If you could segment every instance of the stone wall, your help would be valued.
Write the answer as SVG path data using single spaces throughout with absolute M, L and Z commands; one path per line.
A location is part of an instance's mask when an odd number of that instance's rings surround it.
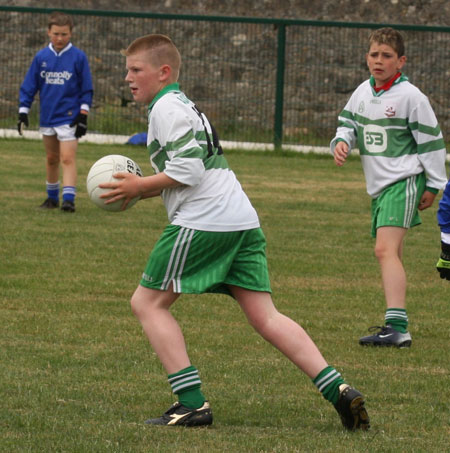
M 1 0 L 0 5 L 27 6 L 49 8 L 65 8 L 151 12 L 178 14 L 195 14 L 233 16 L 281 18 L 332 21 L 342 21 L 425 25 L 450 26 L 450 2 L 446 0 L 322 0 L 315 1 L 307 0 L 152 0 L 148 1 L 138 0 L 38 0 Z
M 278 29 L 272 25 L 179 21 L 111 17 L 75 16 L 74 43 L 85 51 L 89 57 L 95 85 L 95 102 L 90 126 L 100 132 L 114 128 L 110 123 L 114 118 L 124 128 L 115 133 L 133 133 L 145 129 L 145 107 L 133 105 L 128 88 L 124 82 L 124 60 L 119 51 L 137 36 L 151 32 L 170 34 L 183 56 L 182 87 L 212 119 L 222 136 L 228 139 L 271 141 L 273 134 Z M 350 29 L 323 27 L 287 27 L 284 120 L 285 141 L 307 144 L 324 143 L 335 130 L 337 114 L 351 93 L 368 75 L 364 57 L 369 29 Z M 132 11 L 225 16 L 283 18 L 329 21 L 442 25 L 439 21 L 449 20 L 449 1 L 435 0 L 409 2 L 398 0 L 385 1 L 381 9 L 379 1 L 349 1 L 339 0 L 318 2 L 286 0 L 233 1 L 185 0 L 124 1 L 56 0 L 51 1 L 40 0 L 39 7 Z M 18 86 L 35 52 L 46 43 L 46 15 L 15 14 L 0 15 L 0 24 L 4 37 L 0 45 L 0 62 L 8 74 L 18 74 L 0 85 L 0 117 L 16 114 Z M 449 34 L 428 34 L 406 31 L 408 62 L 405 71 L 413 82 L 429 96 L 444 131 L 450 129 L 450 116 L 448 107 L 450 66 L 449 53 Z M 35 0 L 0 1 L 0 5 L 36 6 Z

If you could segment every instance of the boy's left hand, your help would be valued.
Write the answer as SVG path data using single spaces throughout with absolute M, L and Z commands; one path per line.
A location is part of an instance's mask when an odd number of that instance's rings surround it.
M 70 123 L 70 127 L 72 127 L 76 126 L 75 135 L 77 139 L 85 135 L 87 131 L 87 115 L 83 113 L 79 113 L 75 119 Z
M 420 200 L 418 207 L 419 210 L 423 210 L 432 206 L 433 203 L 436 196 L 437 195 L 433 193 L 426 190 L 425 191 Z
M 23 127 L 26 126 L 28 127 L 29 125 L 28 114 L 24 113 L 19 113 L 18 121 L 17 126 L 18 131 L 20 135 L 23 135 Z

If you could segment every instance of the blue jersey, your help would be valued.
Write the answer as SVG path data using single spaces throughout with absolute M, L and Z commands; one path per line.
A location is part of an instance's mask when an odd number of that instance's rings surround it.
M 35 56 L 20 88 L 19 103 L 19 111 L 27 113 L 30 109 L 35 95 L 39 90 L 40 100 L 40 127 L 54 127 L 71 123 L 78 114 L 81 108 L 88 110 L 92 103 L 93 89 L 90 70 L 87 58 L 84 52 L 69 43 L 61 52 L 57 53 L 51 44 L 38 52 Z
M 437 213 L 438 223 L 443 233 L 450 233 L 450 181 L 448 181 L 442 197 L 439 203 L 439 207 Z

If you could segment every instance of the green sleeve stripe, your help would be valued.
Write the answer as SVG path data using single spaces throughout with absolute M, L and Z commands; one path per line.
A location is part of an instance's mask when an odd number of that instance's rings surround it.
M 204 161 L 205 168 L 206 170 L 215 169 L 228 169 L 229 167 L 228 163 L 224 155 L 219 155 L 215 154 L 210 157 Z
M 193 130 L 190 130 L 182 137 L 172 142 L 168 142 L 165 147 L 161 147 L 161 145 L 158 140 L 152 141 L 148 146 L 149 153 L 152 154 L 157 150 L 162 149 L 167 152 L 172 151 L 176 151 L 181 149 L 186 146 L 189 142 L 195 139 L 199 142 L 204 141 L 206 142 L 206 136 L 204 131 L 197 132 L 194 137 Z
M 167 142 L 165 146 L 164 145 L 164 150 L 167 152 L 173 151 L 177 151 L 181 150 L 192 142 L 197 141 L 203 149 L 202 142 L 206 143 L 206 135 L 204 131 L 198 131 L 194 136 L 194 132 L 190 129 L 185 135 L 172 142 Z M 206 144 L 205 147 L 206 149 Z
M 339 121 L 338 123 L 338 127 L 344 127 L 355 130 L 357 129 L 356 124 L 353 124 L 349 122 L 343 121 Z
M 161 148 L 161 146 L 158 140 L 154 140 L 149 144 L 147 148 L 150 154 L 150 155 L 157 151 L 157 150 Z
M 439 139 L 430 141 L 425 143 L 419 144 L 417 148 L 419 154 L 423 154 L 429 152 L 437 151 L 443 149 L 445 149 L 445 145 L 443 139 L 441 138 Z
M 185 150 L 176 154 L 176 157 L 185 158 L 197 158 L 203 160 L 206 156 L 206 152 L 203 148 L 196 146 L 198 147 L 192 147 Z M 166 163 L 169 159 L 169 156 L 165 148 L 160 150 L 160 152 L 152 155 L 151 157 L 153 164 L 157 167 L 160 172 L 164 171 Z
M 417 130 L 422 133 L 423 133 L 436 137 L 441 133 L 441 129 L 440 129 L 439 125 L 438 125 L 434 127 L 427 126 L 418 122 L 411 122 L 413 123 L 409 123 L 409 125 L 410 129 L 414 131 Z
M 228 162 L 224 156 L 217 154 L 217 149 L 213 148 L 214 154 L 208 158 L 208 151 L 205 131 L 199 131 L 194 135 L 192 129 L 182 137 L 172 142 L 168 142 L 163 148 L 157 139 L 152 141 L 147 148 L 153 163 L 157 167 L 160 172 L 164 171 L 166 163 L 169 159 L 169 152 L 174 152 L 177 158 L 195 158 L 203 160 L 205 169 L 229 168 Z M 192 143 L 193 147 L 188 145 Z
M 177 154 L 176 157 L 187 158 L 197 158 L 203 160 L 203 163 L 206 170 L 210 169 L 225 168 L 229 168 L 228 163 L 226 159 L 222 153 L 222 155 L 214 154 L 207 158 L 207 150 L 206 146 L 202 147 L 191 148 Z
M 228 169 L 229 167 L 228 163 L 224 155 L 214 154 L 206 159 L 207 151 L 208 150 L 197 147 L 186 150 L 181 153 L 177 154 L 177 158 L 198 158 L 202 160 L 205 168 L 205 170 L 216 169 Z M 157 166 L 157 167 L 160 172 L 164 171 L 167 161 L 169 160 L 166 152 L 162 152 L 153 157 L 153 164 Z
M 205 151 L 202 147 L 196 146 L 194 147 L 188 148 L 184 150 L 181 152 L 176 153 L 176 157 L 179 158 L 193 158 L 204 159 L 205 155 Z
M 343 110 L 339 115 L 339 117 L 348 118 L 346 119 L 354 120 L 354 116 L 352 112 L 351 111 Z
M 162 151 L 155 155 L 151 156 L 152 163 L 157 167 L 159 172 L 163 171 L 165 167 L 165 163 L 168 159 L 168 157 L 166 153 Z
M 168 152 L 171 151 L 176 151 L 182 149 L 186 146 L 192 141 L 196 139 L 192 130 L 189 130 L 185 135 L 172 142 L 167 142 L 165 146 L 164 145 L 164 150 Z

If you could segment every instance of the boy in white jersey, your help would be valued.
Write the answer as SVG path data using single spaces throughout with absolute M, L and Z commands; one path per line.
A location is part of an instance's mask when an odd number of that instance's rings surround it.
M 326 362 L 313 342 L 299 325 L 276 310 L 272 301 L 265 251 L 265 241 L 257 214 L 226 161 L 214 130 L 207 118 L 180 90 L 177 82 L 181 61 L 178 50 L 167 36 L 154 34 L 138 38 L 125 50 L 127 73 L 126 80 L 136 101 L 149 104 L 148 148 L 156 175 L 145 177 L 135 177 L 129 174 L 119 173 L 120 182 L 103 184 L 102 187 L 113 189 L 103 197 L 109 202 L 124 200 L 124 207 L 135 196 L 146 198 L 161 195 L 167 210 L 170 223 L 154 247 L 139 285 L 131 299 L 131 306 L 153 348 L 168 374 L 168 381 L 179 400 L 160 417 L 147 420 L 146 424 L 196 426 L 212 424 L 211 407 L 200 389 L 201 383 L 198 370 L 190 363 L 182 331 L 169 309 L 182 293 L 222 293 L 230 295 L 238 302 L 249 322 L 260 335 L 276 347 L 313 380 L 326 399 L 333 403 L 347 429 L 368 429 L 369 421 L 362 395 L 344 382 L 340 374 Z
M 36 54 L 20 88 L 19 103 L 18 133 L 22 134 L 23 127 L 29 124 L 28 115 L 35 96 L 39 91 L 40 107 L 40 128 L 46 153 L 46 180 L 47 198 L 39 207 L 45 209 L 54 209 L 59 207 L 59 198 L 60 186 L 59 177 L 61 164 L 63 175 L 62 211 L 71 213 L 75 211 L 76 184 L 77 180 L 76 155 L 79 138 L 86 134 L 88 113 L 92 102 L 93 90 L 91 75 L 87 58 L 84 52 L 72 45 L 70 41 L 74 22 L 69 15 L 59 12 L 54 12 L 49 16 L 48 29 L 49 45 Z
M 381 268 L 382 283 L 386 300 L 385 326 L 368 329 L 378 329 L 377 333 L 359 339 L 360 345 L 409 347 L 411 343 L 406 310 L 406 277 L 402 262 L 403 241 L 408 228 L 422 223 L 418 212 L 431 206 L 438 191 L 444 188 L 446 183 L 445 161 L 446 151 L 441 131 L 427 97 L 409 82 L 406 76 L 400 72 L 406 61 L 402 34 L 391 28 L 383 28 L 373 32 L 369 41 L 369 49 L 366 58 L 371 77 L 357 88 L 339 116 L 339 124 L 336 135 L 330 145 L 336 165 L 342 166 L 352 148 L 358 146 L 366 179 L 367 190 L 372 199 L 372 236 L 376 238 L 375 253 Z

